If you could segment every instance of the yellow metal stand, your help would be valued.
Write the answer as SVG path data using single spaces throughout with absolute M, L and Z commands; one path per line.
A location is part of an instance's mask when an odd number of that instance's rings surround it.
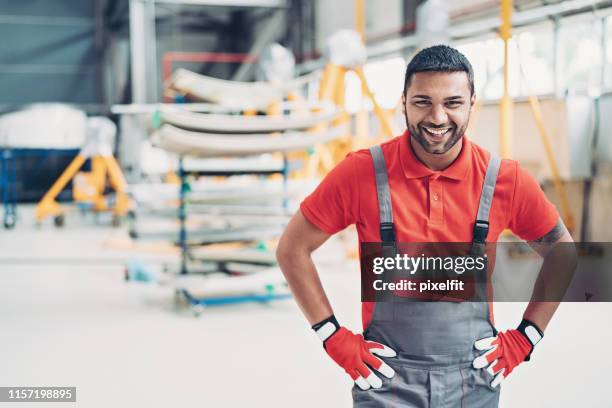
M 388 138 L 394 137 L 389 116 L 381 107 L 376 100 L 368 84 L 362 67 L 350 68 L 328 62 L 324 68 L 322 77 L 319 86 L 319 100 L 333 102 L 342 112 L 332 124 L 339 125 L 348 123 L 350 118 L 344 109 L 345 103 L 345 75 L 352 70 L 360 81 L 363 95 L 370 100 L 373 106 L 375 115 L 379 121 L 383 134 Z M 335 164 L 344 158 L 348 152 L 357 148 L 367 147 L 368 143 L 368 113 L 363 108 L 356 116 L 356 133 L 355 138 L 348 134 L 324 146 L 320 145 L 316 146 L 309 159 L 306 166 L 306 177 L 313 177 L 316 173 L 325 174 L 331 170 Z M 363 42 L 366 37 L 365 28 L 365 0 L 354 0 L 355 12 L 355 28 Z M 374 141 L 379 142 L 378 138 Z
M 381 127 L 385 135 L 389 137 L 393 137 L 393 132 L 391 126 L 390 120 L 387 116 L 385 111 L 381 107 L 376 100 L 372 92 L 369 87 L 364 73 L 362 67 L 355 69 L 355 72 L 359 78 L 361 82 L 362 88 L 367 97 L 369 98 L 373 105 L 375 114 L 378 119 L 379 119 Z
M 362 42 L 365 42 L 365 4 L 365 0 L 354 0 L 355 10 L 355 23 L 356 31 L 360 34 Z
M 503 41 L 504 50 L 503 83 L 503 95 L 500 104 L 500 154 L 502 158 L 510 158 L 512 155 L 511 147 L 512 125 L 512 113 L 513 101 L 508 89 L 509 82 L 508 65 L 509 67 L 508 56 L 508 51 L 509 41 L 511 37 L 511 20 L 513 0 L 502 0 L 501 9 L 501 18 L 502 22 L 500 28 L 500 36 Z
M 86 191 L 75 188 L 75 201 L 91 202 L 95 211 L 106 211 L 110 209 L 103 195 L 106 184 L 107 176 L 111 187 L 116 191 L 116 201 L 112 210 L 114 215 L 118 217 L 126 215 L 129 208 L 129 201 L 127 195 L 127 184 L 118 164 L 113 156 L 91 156 L 92 169 L 91 173 L 77 173 L 88 158 L 80 153 L 70 164 L 43 197 L 36 207 L 36 218 L 38 222 L 50 216 L 57 217 L 64 214 L 62 208 L 56 201 L 57 196 L 61 193 L 69 182 L 79 175 L 88 183 L 92 190 Z
M 513 133 L 512 130 L 512 113 L 513 101 L 508 89 L 509 78 L 508 71 L 509 66 L 508 59 L 508 55 L 509 41 L 511 37 L 511 18 L 512 14 L 513 0 L 502 0 L 501 7 L 501 17 L 502 23 L 500 27 L 500 35 L 504 44 L 504 65 L 503 69 L 504 77 L 504 89 L 503 96 L 500 102 L 500 153 L 503 158 L 510 158 L 512 154 L 511 138 Z M 561 206 L 562 217 L 566 227 L 571 233 L 575 227 L 575 223 L 573 215 L 570 208 L 566 190 L 561 179 L 556 160 L 551 147 L 548 135 L 545 129 L 539 102 L 536 96 L 532 95 L 529 98 L 531 110 L 539 132 L 540 137 L 546 153 L 547 160 L 551 169 L 555 190 L 559 198 Z
M 333 168 L 334 164 L 343 159 L 348 152 L 358 147 L 366 147 L 367 144 L 363 136 L 367 131 L 367 120 L 363 116 L 358 115 L 358 122 L 357 137 L 353 138 L 348 134 L 325 146 L 317 145 L 307 164 L 306 177 L 312 177 L 318 172 L 325 174 Z M 334 126 L 348 123 L 350 119 L 348 113 L 344 111 L 345 99 L 345 76 L 351 69 L 330 63 L 325 66 L 319 88 L 319 100 L 331 102 L 342 110 L 340 115 L 333 121 Z M 368 84 L 362 68 L 358 67 L 352 70 L 360 81 L 363 93 L 371 102 L 374 108 L 374 113 L 380 123 L 382 132 L 389 139 L 394 136 L 389 115 L 377 102 Z
M 571 210 L 569 204 L 567 193 L 559 172 L 556 160 L 554 156 L 548 135 L 544 126 L 544 123 L 538 99 L 533 95 L 528 97 L 533 116 L 539 131 L 541 141 L 545 150 L 546 156 L 551 169 L 552 177 L 555 190 L 560 202 L 562 215 L 566 228 L 571 232 L 575 229 L 575 221 Z

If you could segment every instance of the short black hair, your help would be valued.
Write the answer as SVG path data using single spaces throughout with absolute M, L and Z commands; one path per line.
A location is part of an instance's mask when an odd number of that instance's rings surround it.
M 471 95 L 474 95 L 474 75 L 472 66 L 466 57 L 456 49 L 446 45 L 435 45 L 421 50 L 415 55 L 409 63 L 406 69 L 403 94 L 405 95 L 409 86 L 413 75 L 418 72 L 430 72 L 434 71 L 447 72 L 466 72 L 470 87 Z

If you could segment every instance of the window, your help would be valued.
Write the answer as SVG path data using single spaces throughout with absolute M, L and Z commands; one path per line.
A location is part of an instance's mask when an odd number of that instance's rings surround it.
M 519 82 L 519 95 L 523 96 L 547 94 L 552 94 L 555 90 L 554 55 L 554 38 L 552 27 L 548 29 L 543 29 L 531 31 L 526 31 L 519 33 L 516 37 L 517 54 L 522 72 Z
M 406 61 L 400 57 L 394 57 L 388 59 L 366 63 L 363 70 L 370 89 L 374 95 L 377 101 L 383 109 L 391 109 L 397 106 L 402 94 L 406 65 Z M 346 87 L 345 98 L 345 105 L 347 112 L 352 113 L 359 111 L 363 102 L 367 108 L 371 110 L 371 101 L 362 99 L 366 96 L 362 94 L 361 84 L 356 74 L 351 71 L 346 75 L 345 82 Z
M 578 21 L 562 21 L 559 34 L 559 59 L 560 63 L 559 70 L 561 91 L 567 91 L 571 93 L 577 93 L 600 94 L 602 82 L 601 78 L 603 58 L 603 50 L 601 46 L 602 25 L 600 19 L 592 18 L 582 19 Z
M 605 75 L 604 81 L 605 87 L 608 90 L 612 89 L 612 16 L 608 16 L 605 21 L 605 42 L 606 46 L 605 53 L 605 65 L 604 69 Z

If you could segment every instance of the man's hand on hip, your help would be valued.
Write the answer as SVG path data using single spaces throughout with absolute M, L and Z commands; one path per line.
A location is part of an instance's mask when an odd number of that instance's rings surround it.
M 477 369 L 482 369 L 486 367 L 487 370 L 494 378 L 491 383 L 491 387 L 497 387 L 514 369 L 514 368 L 524 361 L 528 361 L 535 345 L 543 337 L 543 333 L 534 323 L 524 319 L 521 323 L 518 328 L 499 333 L 494 337 L 490 337 L 479 340 L 475 342 L 474 347 L 478 350 L 487 351 L 473 360 L 473 367 Z
M 378 388 L 382 387 L 382 381 L 372 370 L 372 368 L 388 378 L 392 378 L 395 374 L 394 370 L 387 364 L 376 356 L 389 357 L 396 357 L 396 352 L 390 348 L 380 343 L 365 340 L 362 335 L 353 333 L 344 327 L 340 327 L 333 315 L 312 327 L 323 342 L 326 351 L 331 358 L 346 371 L 360 389 Z

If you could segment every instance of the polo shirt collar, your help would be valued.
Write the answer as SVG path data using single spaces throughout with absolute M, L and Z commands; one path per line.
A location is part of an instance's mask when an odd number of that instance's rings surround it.
M 410 135 L 407 129 L 401 137 L 400 146 L 400 158 L 405 177 L 408 178 L 418 178 L 427 177 L 436 174 L 440 176 L 456 180 L 464 180 L 471 166 L 472 153 L 471 144 L 468 138 L 464 136 L 462 149 L 455 161 L 449 167 L 442 171 L 436 171 L 429 168 L 422 163 L 415 155 L 410 144 Z

